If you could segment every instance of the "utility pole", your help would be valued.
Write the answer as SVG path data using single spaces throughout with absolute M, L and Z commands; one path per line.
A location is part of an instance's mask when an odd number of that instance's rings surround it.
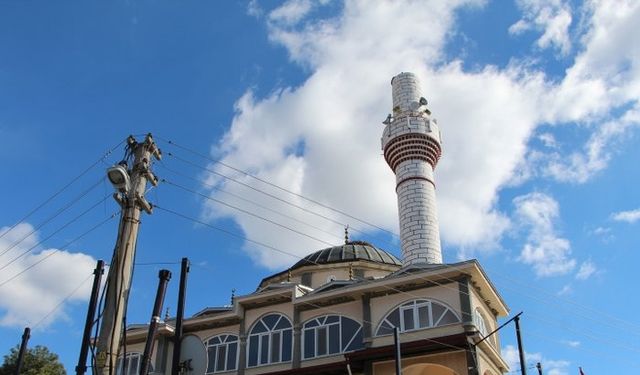
M 394 336 L 395 358 L 395 371 L 396 375 L 400 375 L 402 374 L 401 365 L 401 351 L 400 334 L 399 329 L 398 327 L 394 327 Z
M 129 169 L 125 159 L 119 164 L 108 169 L 108 178 L 117 190 L 114 197 L 122 208 L 117 241 L 107 279 L 107 288 L 103 316 L 97 343 L 97 374 L 112 375 L 116 373 L 116 365 L 123 329 L 123 318 L 129 295 L 137 237 L 142 209 L 148 214 L 152 214 L 152 207 L 144 198 L 147 182 L 157 186 L 158 179 L 151 173 L 151 165 L 152 157 L 160 161 L 161 154 L 154 141 L 151 134 L 147 134 L 143 143 L 138 143 L 132 135 L 127 138 L 127 156 L 133 155 L 133 164 Z
M 520 327 L 519 320 L 520 322 L 519 314 L 514 317 L 514 319 L 516 330 L 516 334 L 518 346 L 520 364 L 521 370 L 521 374 L 523 375 L 527 375 L 526 368 L 525 355 L 522 342 Z
M 542 368 L 542 366 L 540 362 L 539 361 L 536 365 L 536 367 L 538 371 L 538 375 L 543 375 Z

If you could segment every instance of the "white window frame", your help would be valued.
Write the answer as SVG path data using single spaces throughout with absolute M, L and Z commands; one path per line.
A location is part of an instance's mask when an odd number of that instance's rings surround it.
M 206 374 L 210 374 L 227 372 L 232 371 L 237 371 L 238 367 L 239 358 L 240 344 L 239 338 L 237 334 L 229 333 L 223 333 L 216 335 L 209 338 L 204 342 L 207 354 L 208 357 L 209 353 L 209 348 L 215 345 L 216 349 L 215 351 L 216 361 L 216 368 L 211 371 L 207 371 Z M 229 349 L 229 345 L 235 343 L 236 345 L 235 368 L 229 370 L 229 362 L 227 361 Z M 225 369 L 221 370 L 217 370 L 217 361 L 218 351 L 221 346 L 225 346 Z M 225 338 L 225 342 L 215 343 L 210 342 L 215 338 L 219 338 L 223 336 L 227 336 Z M 235 337 L 235 341 L 226 341 L 230 335 L 231 336 Z M 209 370 L 208 367 L 209 362 L 207 359 L 207 370 Z
M 304 360 L 320 358 L 338 355 L 348 351 L 342 349 L 350 346 L 358 335 L 358 333 L 362 331 L 362 324 L 359 323 L 354 319 L 345 316 L 334 314 L 320 316 L 310 319 L 303 324 L 302 333 L 302 347 L 301 345 L 302 359 Z M 343 330 L 342 319 L 349 319 L 357 323 L 359 327 L 345 345 L 343 345 Z M 330 353 L 329 350 L 330 346 L 329 337 L 329 327 L 338 325 L 339 351 L 335 353 Z M 313 331 L 314 347 L 314 355 L 310 357 L 306 357 L 305 342 L 307 340 L 305 332 L 308 331 Z M 325 354 L 318 354 L 319 344 L 319 335 L 318 331 L 322 328 L 324 328 L 326 333 Z M 328 318 L 334 316 L 338 318 L 336 322 L 320 324 L 320 319 L 326 320 Z M 317 321 L 318 325 L 311 327 L 304 327 L 312 321 Z
M 280 313 L 269 313 L 257 320 L 254 324 L 250 332 L 253 331 L 258 323 L 262 324 L 270 331 L 253 334 L 250 333 L 247 338 L 247 352 L 246 359 L 247 367 L 250 368 L 279 363 L 286 363 L 291 362 L 291 359 L 283 362 L 283 343 L 284 337 L 283 332 L 289 330 L 291 331 L 291 350 L 293 351 L 294 346 L 293 327 L 290 320 L 284 315 Z M 263 318 L 270 315 L 278 315 L 279 319 L 272 325 L 275 327 L 279 324 L 282 319 L 284 319 L 289 323 L 289 327 L 271 330 L 267 326 L 263 321 Z M 250 358 L 249 354 L 251 350 L 251 337 L 255 337 L 256 335 L 258 339 L 257 356 L 257 364 L 252 366 L 249 362 Z M 279 335 L 279 346 L 280 352 L 278 361 L 272 361 L 273 337 L 277 332 Z M 267 362 L 263 363 L 261 360 L 262 346 L 263 336 L 268 336 L 268 349 Z M 291 358 L 293 357 L 291 352 Z
M 446 325 L 460 323 L 461 319 L 454 309 L 442 302 L 430 299 L 418 299 L 414 300 L 403 302 L 396 306 L 387 313 L 378 325 L 376 329 L 376 336 L 382 336 L 387 334 L 377 334 L 385 322 L 391 327 L 395 326 L 388 319 L 389 316 L 397 310 L 399 315 L 399 324 L 400 332 L 407 332 L 432 328 L 438 327 Z M 428 319 L 427 326 L 419 326 L 419 309 L 422 307 L 427 307 L 427 315 Z M 457 322 L 445 324 L 439 324 L 447 313 L 447 311 L 451 311 L 456 318 Z M 440 305 L 445 308 L 444 312 L 434 322 L 433 311 L 433 304 Z M 405 319 L 404 311 L 412 311 L 413 324 L 414 324 L 413 328 L 407 329 Z

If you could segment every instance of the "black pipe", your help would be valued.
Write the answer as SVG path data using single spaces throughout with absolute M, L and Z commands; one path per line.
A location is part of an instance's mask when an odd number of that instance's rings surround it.
M 172 375 L 178 375 L 180 368 L 180 347 L 183 331 L 184 305 L 185 307 L 186 291 L 187 275 L 189 271 L 189 262 L 188 258 L 182 258 L 180 281 L 178 301 L 175 330 L 173 341 Z
M 75 369 L 77 375 L 84 375 L 87 369 L 86 364 L 90 342 L 93 323 L 98 299 L 100 286 L 105 264 L 104 260 L 98 260 L 94 273 L 94 278 L 86 319 L 78 363 Z
M 151 355 L 153 350 L 158 323 L 159 323 L 165 296 L 167 285 L 171 277 L 171 272 L 165 269 L 159 270 L 159 282 L 154 305 L 148 331 L 147 338 L 142 358 L 140 373 L 140 375 L 147 375 L 150 369 Z
M 526 375 L 526 368 L 525 355 L 522 342 L 519 321 L 520 320 L 519 315 L 514 318 L 514 320 L 516 329 L 516 333 L 519 353 L 521 372 L 522 375 Z
M 536 366 L 539 375 L 543 375 L 542 368 L 542 366 L 540 362 L 538 362 Z
M 396 375 L 400 375 L 402 374 L 401 367 L 401 353 L 400 340 L 399 329 L 398 327 L 394 327 L 394 334 L 395 356 L 395 361 Z
M 26 327 L 23 334 L 16 365 L 16 368 L 15 375 L 19 375 L 24 361 L 24 357 L 27 347 L 28 341 L 30 337 L 30 328 Z

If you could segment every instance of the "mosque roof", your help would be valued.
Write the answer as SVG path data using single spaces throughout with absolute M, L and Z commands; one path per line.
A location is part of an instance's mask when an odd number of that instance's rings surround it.
M 361 260 L 384 264 L 402 266 L 402 262 L 398 258 L 391 254 L 364 241 L 350 241 L 344 244 L 323 249 L 310 254 L 306 256 L 295 264 L 289 269 L 293 270 L 308 265 L 316 265 Z

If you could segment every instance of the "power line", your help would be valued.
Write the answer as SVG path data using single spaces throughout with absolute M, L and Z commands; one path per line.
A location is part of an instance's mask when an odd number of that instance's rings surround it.
M 398 238 L 398 234 L 365 220 L 357 217 L 311 198 L 305 196 L 258 177 L 248 172 L 232 166 L 221 161 L 212 158 L 208 156 L 185 146 L 179 145 L 170 140 L 166 140 L 160 137 L 157 138 L 169 144 L 207 160 L 225 167 L 277 189 L 305 200 L 319 206 L 340 214 L 344 216 L 362 223 L 387 233 Z
M 120 142 L 111 148 L 102 156 L 70 181 L 44 201 L 40 204 L 30 211 L 10 227 L 5 231 L 0 234 L 0 238 L 4 237 L 8 233 L 21 223 L 47 204 L 64 191 L 75 182 L 87 173 L 94 167 L 105 159 L 118 147 L 125 141 L 121 140 Z
M 38 225 L 30 232 L 15 242 L 7 248 L 3 250 L 0 256 L 4 255 L 19 244 L 32 235 L 45 225 L 68 209 L 83 198 L 101 183 L 105 179 L 102 176 L 97 182 L 85 190 L 79 195 L 73 199 L 64 206 L 59 209 L 56 213 L 46 219 Z
M 244 209 L 240 208 L 204 194 L 198 192 L 178 184 L 162 179 L 161 181 L 163 182 L 204 198 L 215 202 L 222 205 L 267 222 L 298 234 L 309 238 L 327 245 L 332 246 L 333 244 L 318 238 L 272 220 Z
M 82 281 L 77 287 L 62 300 L 51 310 L 36 323 L 32 326 L 35 328 L 38 327 L 41 323 L 47 319 L 50 315 L 56 311 L 70 298 L 94 275 L 90 274 L 87 278 Z
M 0 271 L 4 269 L 40 245 L 76 221 L 89 212 L 109 197 L 110 195 L 103 198 L 81 213 L 60 227 L 48 236 L 20 254 L 12 259 L 7 263 L 1 267 L 0 266 Z
M 50 253 L 45 256 L 8 279 L 0 283 L 0 287 L 5 285 L 39 264 L 43 262 L 47 259 L 61 251 L 59 248 Z M 97 224 L 65 244 L 60 248 L 65 248 L 69 246 L 95 230 L 110 220 L 114 218 L 117 214 L 117 212 L 111 215 Z
M 337 238 L 334 233 L 299 219 L 291 215 L 288 215 L 282 212 L 269 207 L 252 200 L 245 198 L 240 195 L 221 188 L 218 186 L 204 182 L 168 167 L 163 163 L 159 163 L 162 167 L 170 172 L 203 185 L 208 188 L 213 189 L 217 191 L 253 205 L 260 208 L 282 217 L 284 217 L 306 226 Z

